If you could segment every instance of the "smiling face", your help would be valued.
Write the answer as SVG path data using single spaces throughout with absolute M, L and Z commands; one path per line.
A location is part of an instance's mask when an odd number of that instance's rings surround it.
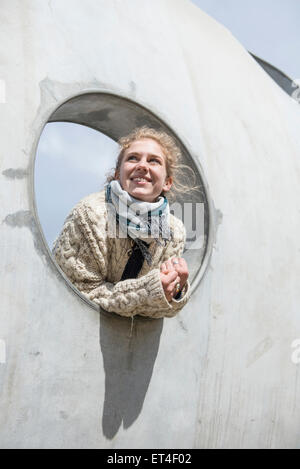
M 150 138 L 144 138 L 131 143 L 124 153 L 119 171 L 117 171 L 115 177 L 118 178 L 123 189 L 127 191 L 131 196 L 137 199 L 149 202 L 154 202 L 162 191 L 166 192 L 170 190 L 172 183 L 172 177 L 167 177 L 166 162 L 166 158 L 160 145 L 157 141 Z

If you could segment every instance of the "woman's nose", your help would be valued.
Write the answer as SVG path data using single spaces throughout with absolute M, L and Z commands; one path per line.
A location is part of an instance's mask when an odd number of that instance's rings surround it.
M 148 164 L 146 160 L 142 160 L 142 159 L 138 161 L 136 167 L 136 168 L 141 169 L 149 170 L 148 169 Z

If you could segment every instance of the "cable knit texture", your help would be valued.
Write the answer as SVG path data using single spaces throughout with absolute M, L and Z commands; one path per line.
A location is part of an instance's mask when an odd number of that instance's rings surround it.
M 119 237 L 117 230 L 116 237 L 108 237 L 107 220 L 107 206 L 105 200 L 105 190 L 89 195 L 80 201 L 73 209 L 65 221 L 61 234 L 54 243 L 53 253 L 57 263 L 75 287 L 90 300 L 98 304 L 105 310 L 129 317 L 139 315 L 155 318 L 172 317 L 178 313 L 187 302 L 190 296 L 190 284 L 187 280 L 187 289 L 185 294 L 177 300 L 173 299 L 169 302 L 166 298 L 160 278 L 160 264 L 172 257 L 182 257 L 186 236 L 185 227 L 181 221 L 170 213 L 170 224 L 174 232 L 174 241 L 168 241 L 162 246 L 156 243 L 152 237 L 144 240 L 150 244 L 149 248 L 153 261 L 151 267 L 144 261 L 142 268 L 136 279 L 128 279 L 120 281 L 123 271 L 128 260 L 128 251 L 131 247 L 130 237 L 125 238 Z

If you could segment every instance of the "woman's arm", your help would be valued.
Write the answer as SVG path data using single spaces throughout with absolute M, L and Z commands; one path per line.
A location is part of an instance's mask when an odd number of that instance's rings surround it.
M 105 310 L 117 313 L 123 316 L 131 316 L 137 314 L 150 317 L 174 316 L 184 305 L 183 300 L 167 302 L 160 278 L 160 269 L 153 269 L 145 275 L 136 279 L 129 279 L 115 283 L 105 281 L 107 274 L 107 262 L 108 258 L 107 245 L 107 235 L 104 216 L 93 220 L 94 214 L 90 214 L 83 205 L 74 209 L 67 219 L 61 234 L 57 240 L 53 251 L 56 261 L 75 287 L 89 299 L 100 305 Z
M 186 230 L 184 224 L 178 219 L 173 218 L 175 225 L 175 236 L 173 242 L 169 243 L 163 255 L 161 266 L 161 269 L 164 273 L 165 269 L 162 269 L 163 262 L 165 265 L 169 264 L 172 258 L 181 258 L 183 254 L 186 240 Z M 178 312 L 188 301 L 190 297 L 190 293 L 191 289 L 189 280 L 187 279 L 182 287 L 181 291 L 176 295 L 172 298 L 171 304 Z M 175 270 L 173 264 L 171 270 Z M 185 266 L 186 264 L 185 260 L 184 262 Z

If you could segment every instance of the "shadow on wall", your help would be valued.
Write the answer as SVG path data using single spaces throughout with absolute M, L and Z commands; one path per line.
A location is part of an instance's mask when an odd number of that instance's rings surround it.
M 140 414 L 152 374 L 159 347 L 160 338 L 163 326 L 163 319 L 148 320 L 141 318 L 135 318 L 132 325 L 131 319 L 101 311 L 100 318 L 100 345 L 103 357 L 105 376 L 105 394 L 102 421 L 103 434 L 110 440 L 116 435 L 122 423 L 124 428 L 130 427 Z

